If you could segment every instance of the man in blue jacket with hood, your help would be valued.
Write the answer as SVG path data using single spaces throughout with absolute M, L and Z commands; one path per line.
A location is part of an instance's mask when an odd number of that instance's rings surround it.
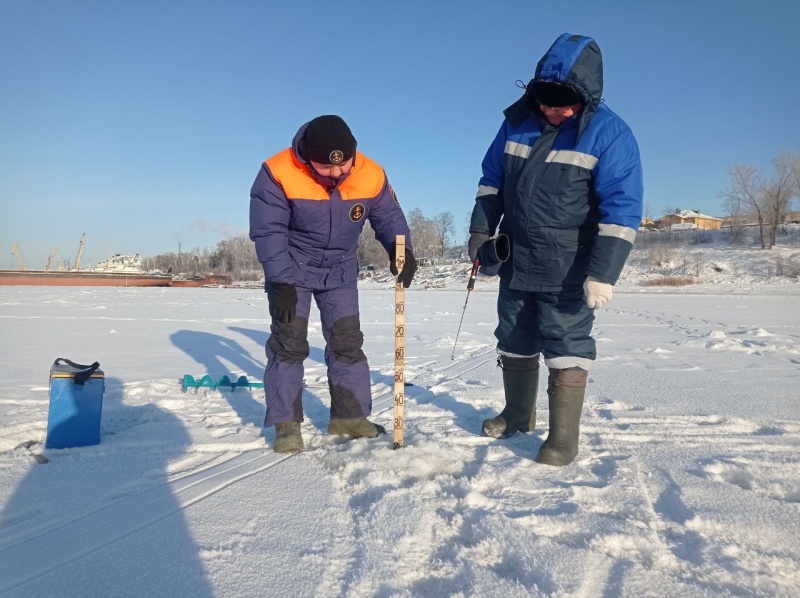
M 642 216 L 643 202 L 643 175 L 638 147 L 630 128 L 602 102 L 602 54 L 593 38 L 563 33 L 542 58 L 522 97 L 504 111 L 505 119 L 482 163 L 483 171 L 470 224 L 469 252 L 472 260 L 486 252 L 496 233 L 509 237 L 510 256 L 500 267 L 497 338 L 498 363 L 503 371 L 505 406 L 499 416 L 483 421 L 483 433 L 494 438 L 534 429 L 540 353 L 548 369 L 549 432 L 535 460 L 540 463 L 558 466 L 570 464 L 578 453 L 579 426 L 589 369 L 597 355 L 591 332 L 595 310 L 608 302 L 630 252 Z

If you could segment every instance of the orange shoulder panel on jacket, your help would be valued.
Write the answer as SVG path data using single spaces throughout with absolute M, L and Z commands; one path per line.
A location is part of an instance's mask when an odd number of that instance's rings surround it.
M 290 147 L 266 160 L 265 163 L 276 182 L 282 187 L 287 199 L 326 200 L 330 199 L 326 189 L 316 181 L 308 168 L 297 159 Z
M 360 153 L 356 152 L 354 168 L 350 174 L 342 183 L 339 188 L 342 200 L 370 199 L 376 197 L 381 191 L 385 183 L 386 179 L 383 169 L 379 164 Z

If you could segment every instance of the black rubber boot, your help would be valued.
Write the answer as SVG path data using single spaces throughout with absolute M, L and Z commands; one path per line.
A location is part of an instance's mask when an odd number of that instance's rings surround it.
M 484 435 L 495 438 L 511 435 L 516 432 L 527 432 L 535 429 L 536 413 L 535 405 L 538 389 L 539 363 L 539 354 L 529 357 L 515 357 L 501 356 L 497 363 L 503 368 L 503 379 L 505 395 L 505 407 L 498 416 L 483 421 L 482 430 Z
M 585 394 L 588 371 L 575 368 L 562 370 L 550 368 L 548 381 L 549 417 L 549 432 L 535 460 L 539 463 L 556 466 L 564 466 L 570 464 L 578 453 L 580 418 Z

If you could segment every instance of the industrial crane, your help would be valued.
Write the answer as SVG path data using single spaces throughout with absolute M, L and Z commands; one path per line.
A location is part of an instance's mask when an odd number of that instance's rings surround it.
M 49 271 L 51 267 L 51 263 L 54 256 L 56 258 L 56 262 L 53 269 L 58 271 L 62 271 L 65 269 L 62 256 L 56 245 L 55 244 L 52 248 L 45 267 L 45 271 Z
M 47 260 L 45 267 L 45 271 L 49 271 L 52 258 L 54 254 L 56 249 L 56 245 L 55 244 L 52 248 Z
M 80 244 L 75 264 L 74 270 L 78 270 L 80 267 L 81 260 L 84 247 L 85 237 L 86 233 L 83 233 Z
M 26 268 L 20 253 L 18 246 L 16 242 L 14 242 L 12 248 L 12 254 L 16 255 L 17 261 L 18 261 L 19 269 L 23 271 L 27 269 Z

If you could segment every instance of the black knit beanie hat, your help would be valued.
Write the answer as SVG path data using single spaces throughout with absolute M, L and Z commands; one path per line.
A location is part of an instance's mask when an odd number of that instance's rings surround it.
M 357 143 L 350 129 L 343 119 L 336 115 L 324 115 L 313 119 L 308 124 L 303 139 L 306 159 L 322 164 L 340 164 L 352 158 L 355 154 Z
M 580 99 L 576 91 L 571 87 L 567 85 L 559 83 L 535 80 L 529 84 L 528 89 L 530 94 L 535 101 L 549 107 L 561 107 L 570 106 L 574 104 L 580 103 Z

